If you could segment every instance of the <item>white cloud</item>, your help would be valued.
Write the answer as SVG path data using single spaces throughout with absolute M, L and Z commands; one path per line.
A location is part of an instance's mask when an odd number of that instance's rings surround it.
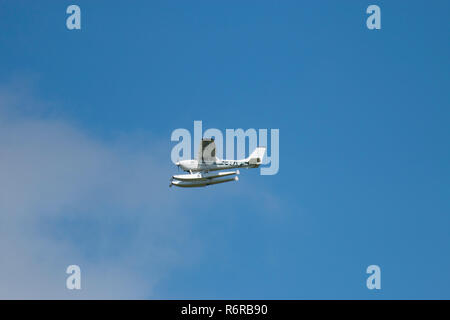
M 167 139 L 142 139 L 143 135 L 131 134 L 123 136 L 112 142 L 99 139 L 51 112 L 54 108 L 36 98 L 20 79 L 9 86 L 0 86 L 0 299 L 61 299 L 84 298 L 110 299 L 159 298 L 154 286 L 170 276 L 170 271 L 187 264 L 198 263 L 204 243 L 190 233 L 191 227 L 188 219 L 207 208 L 221 207 L 239 199 L 252 204 L 255 212 L 245 212 L 252 215 L 262 213 L 271 221 L 279 218 L 281 202 L 268 191 L 249 181 L 241 181 L 229 187 L 195 190 L 173 190 L 168 188 L 169 178 L 174 169 L 171 165 Z M 82 290 L 70 292 L 65 286 L 67 265 L 79 264 L 82 274 Z M 278 216 L 271 216 L 274 210 Z
M 154 298 L 154 287 L 170 268 L 183 261 L 183 253 L 190 244 L 187 223 L 182 214 L 178 213 L 181 194 L 170 193 L 168 186 L 170 173 L 168 160 L 167 167 L 161 159 L 157 140 L 144 147 L 136 146 L 131 137 L 122 138 L 119 142 L 105 142 L 94 138 L 64 120 L 36 115 L 30 117 L 17 110 L 29 110 L 40 104 L 24 89 L 18 94 L 16 88 L 0 88 L 0 299 L 97 298 Z M 82 272 L 82 290 L 76 292 L 65 289 L 66 267 L 71 264 L 79 264 Z

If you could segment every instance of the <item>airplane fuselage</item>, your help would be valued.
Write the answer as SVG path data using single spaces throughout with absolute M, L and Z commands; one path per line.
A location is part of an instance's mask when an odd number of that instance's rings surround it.
M 257 168 L 260 164 L 253 164 L 248 161 L 244 160 L 220 160 L 212 162 L 204 162 L 200 163 L 196 160 L 184 160 L 177 162 L 176 166 L 178 166 L 183 170 L 189 172 L 197 172 L 201 171 L 203 172 L 221 170 L 227 169 L 242 168 Z

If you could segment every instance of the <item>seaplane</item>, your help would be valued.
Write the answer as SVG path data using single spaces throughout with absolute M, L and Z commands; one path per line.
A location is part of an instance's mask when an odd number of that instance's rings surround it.
M 206 187 L 206 186 L 239 180 L 240 168 L 258 168 L 262 162 L 267 147 L 258 147 L 252 152 L 248 158 L 240 160 L 230 160 L 220 159 L 216 157 L 216 146 L 213 138 L 203 138 L 200 143 L 197 160 L 185 160 L 177 161 L 175 165 L 189 174 L 173 175 L 171 178 L 169 187 L 175 186 L 180 187 Z M 219 170 L 238 169 L 231 171 L 221 171 Z

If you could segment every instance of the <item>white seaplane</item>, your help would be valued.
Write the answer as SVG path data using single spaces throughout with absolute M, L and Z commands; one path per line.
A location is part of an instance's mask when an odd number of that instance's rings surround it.
M 257 147 L 248 158 L 241 160 L 227 160 L 216 158 L 216 148 L 214 139 L 210 138 L 203 138 L 200 143 L 197 160 L 182 160 L 177 162 L 176 166 L 189 173 L 189 174 L 176 175 L 172 176 L 170 186 L 187 187 L 200 187 L 239 180 L 237 176 L 240 174 L 239 170 L 220 172 L 216 172 L 220 170 L 243 168 L 258 168 L 262 162 L 266 149 L 265 147 Z

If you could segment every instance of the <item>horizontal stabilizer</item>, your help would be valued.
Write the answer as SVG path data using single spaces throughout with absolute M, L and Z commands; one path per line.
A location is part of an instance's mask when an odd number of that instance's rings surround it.
M 266 151 L 266 147 L 257 147 L 247 159 L 246 159 L 249 163 L 251 165 L 259 166 L 262 162 Z

